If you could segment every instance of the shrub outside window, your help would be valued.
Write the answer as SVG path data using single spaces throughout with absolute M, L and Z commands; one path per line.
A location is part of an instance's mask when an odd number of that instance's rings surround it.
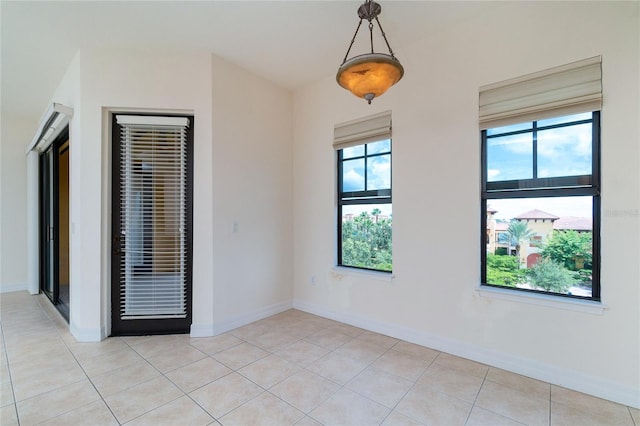
M 388 272 L 392 272 L 392 209 L 391 186 L 391 139 L 387 139 L 366 143 L 337 150 L 338 178 L 338 257 L 337 265 L 357 268 Z
M 486 129 L 481 132 L 482 150 L 482 285 L 594 300 L 600 300 L 599 268 L 600 264 L 600 181 L 599 177 L 600 113 L 596 111 Z

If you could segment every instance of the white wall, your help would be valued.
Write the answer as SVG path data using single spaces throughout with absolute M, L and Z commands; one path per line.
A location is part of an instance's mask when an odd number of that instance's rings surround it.
M 291 148 L 291 98 L 288 92 L 247 73 L 206 52 L 182 53 L 158 51 L 88 50 L 77 55 L 52 100 L 75 108 L 70 130 L 71 146 L 71 330 L 77 340 L 92 341 L 106 337 L 110 329 L 111 142 L 109 113 L 122 111 L 179 112 L 194 114 L 194 223 L 193 246 L 193 322 L 191 330 L 193 336 L 211 335 L 217 331 L 291 306 L 292 293 Z M 231 236 L 236 221 L 238 231 Z
M 213 70 L 213 100 L 214 122 L 213 132 L 214 232 L 214 305 L 216 334 L 265 316 L 291 307 L 293 292 L 292 280 L 293 274 L 292 257 L 293 229 L 292 206 L 292 100 L 290 92 L 277 87 L 214 55 Z
M 0 292 L 27 290 L 27 219 L 25 214 L 27 202 L 27 197 L 25 147 L 32 138 L 38 123 L 12 114 L 8 111 L 2 110 L 2 122 L 0 138 Z
M 637 3 L 588 3 L 538 2 L 508 4 L 395 52 L 407 70 L 404 79 L 370 106 L 339 88 L 332 76 L 294 93 L 294 264 L 295 306 L 304 309 L 627 404 L 640 406 L 640 277 L 636 259 L 640 258 L 639 85 L 639 12 Z M 605 312 L 575 311 L 573 305 L 533 304 L 480 296 L 477 290 L 480 278 L 480 149 L 477 119 L 479 86 L 597 55 L 603 55 L 604 104 L 602 114 L 602 296 Z M 393 123 L 394 279 L 385 281 L 335 270 L 335 157 L 331 147 L 333 124 L 391 109 Z M 311 285 L 310 276 L 316 275 L 316 285 Z
M 208 53 L 172 54 L 153 52 L 113 51 L 79 51 L 51 100 L 74 108 L 74 116 L 70 123 L 70 219 L 71 223 L 70 256 L 70 328 L 77 340 L 84 341 L 100 340 L 108 335 L 110 328 L 110 229 L 111 211 L 110 188 L 111 179 L 109 111 L 165 111 L 194 113 L 196 117 L 195 158 L 194 176 L 210 182 L 211 156 L 211 59 Z M 211 226 L 210 211 L 205 208 L 194 214 L 194 225 L 202 227 L 201 239 L 194 232 L 194 258 L 209 250 L 210 240 L 203 240 Z M 210 305 L 197 298 L 204 306 L 194 306 L 194 322 L 202 317 L 211 318 Z M 196 187 L 193 197 L 199 201 L 211 198 L 211 187 L 205 184 Z M 195 294 L 206 293 L 211 282 L 211 275 L 203 277 L 194 273 L 194 278 L 210 284 L 193 289 Z M 211 264 L 211 256 L 198 257 L 198 264 Z

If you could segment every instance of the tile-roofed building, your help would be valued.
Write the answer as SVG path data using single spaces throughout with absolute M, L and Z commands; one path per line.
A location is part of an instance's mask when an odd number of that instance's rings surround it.
M 592 231 L 592 219 L 584 217 L 566 216 L 568 217 L 562 217 L 555 221 L 553 227 L 554 230 L 573 230 L 577 231 L 588 232 Z
M 506 232 L 509 226 L 509 223 L 507 222 L 496 222 L 495 226 L 495 230 L 498 231 L 504 231 Z
M 530 220 L 543 219 L 554 221 L 560 218 L 549 213 L 536 209 L 525 212 L 513 218 L 519 220 Z

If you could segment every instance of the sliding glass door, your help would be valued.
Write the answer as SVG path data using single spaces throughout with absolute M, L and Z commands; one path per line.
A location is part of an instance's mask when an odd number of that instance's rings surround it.
M 68 321 L 69 315 L 69 170 L 69 147 L 68 130 L 64 130 L 56 139 L 40 156 L 39 190 L 40 194 L 40 288 Z

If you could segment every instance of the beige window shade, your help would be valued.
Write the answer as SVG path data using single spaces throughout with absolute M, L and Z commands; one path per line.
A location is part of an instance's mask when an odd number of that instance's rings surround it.
M 484 129 L 553 117 L 591 111 L 600 110 L 602 105 L 602 85 L 601 56 L 591 58 L 493 84 L 480 87 L 479 94 L 479 120 L 480 128 Z
M 387 139 L 391 137 L 391 111 L 387 111 L 381 113 L 339 124 L 334 126 L 334 141 L 333 145 L 335 149 L 342 149 L 371 142 Z

